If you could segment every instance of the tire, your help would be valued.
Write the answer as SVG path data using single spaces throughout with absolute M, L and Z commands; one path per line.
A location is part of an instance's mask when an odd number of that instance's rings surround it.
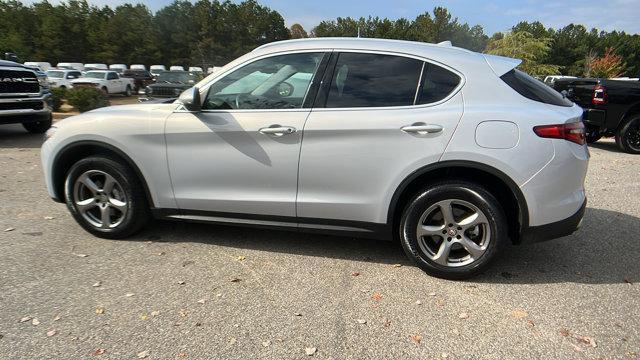
M 631 154 L 640 154 L 640 115 L 636 115 L 628 119 L 620 129 L 617 136 L 616 136 L 619 147 L 624 151 Z
M 602 134 L 599 132 L 599 128 L 598 128 L 594 126 L 587 125 L 586 130 L 586 142 L 590 144 L 596 142 L 602 138 Z
M 400 222 L 400 240 L 405 253 L 415 264 L 428 274 L 440 278 L 458 280 L 470 278 L 485 271 L 504 245 L 508 242 L 508 223 L 502 207 L 496 198 L 484 188 L 473 183 L 453 180 L 455 181 L 437 183 L 425 188 L 417 193 L 406 206 Z M 470 219 L 472 213 L 478 214 L 479 225 L 471 226 L 462 223 L 464 218 Z M 428 235 L 418 237 L 418 223 L 428 224 Z M 444 220 L 443 208 L 452 208 L 453 220 L 447 215 L 448 222 Z M 451 250 L 446 257 L 438 256 L 444 248 Z M 474 247 L 468 241 L 474 242 Z
M 65 182 L 65 202 L 75 220 L 88 232 L 98 237 L 113 239 L 125 238 L 138 232 L 146 225 L 150 217 L 150 212 L 144 189 L 135 172 L 119 160 L 103 156 L 96 156 L 83 159 L 74 164 L 68 172 Z M 111 190 L 105 189 L 105 185 L 109 186 L 108 175 L 114 182 Z M 87 177 L 92 181 L 81 180 Z M 84 204 L 85 210 L 81 209 Z
M 130 86 L 128 85 L 127 84 L 126 89 L 124 94 L 126 97 L 130 97 L 132 95 L 132 91 Z
M 30 122 L 22 123 L 23 126 L 28 132 L 36 134 L 41 134 L 47 131 L 51 127 L 52 123 L 52 114 L 44 117 L 40 120 L 34 122 Z
M 105 86 L 104 85 L 101 89 L 104 93 L 104 94 L 108 96 L 109 94 L 108 88 Z

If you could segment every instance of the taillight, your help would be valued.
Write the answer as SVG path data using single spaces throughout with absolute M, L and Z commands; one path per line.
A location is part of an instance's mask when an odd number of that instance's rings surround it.
M 606 104 L 607 100 L 607 94 L 606 89 L 604 86 L 600 85 L 595 85 L 594 90 L 592 98 L 592 104 L 595 105 L 599 105 Z
M 550 125 L 544 125 L 533 127 L 534 132 L 539 136 L 545 138 L 564 139 L 581 145 L 585 144 L 585 125 L 580 121 L 570 123 Z

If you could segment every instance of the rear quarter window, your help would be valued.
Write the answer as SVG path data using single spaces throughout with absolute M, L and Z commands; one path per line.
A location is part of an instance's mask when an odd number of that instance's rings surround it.
M 574 104 L 558 92 L 541 82 L 519 70 L 513 69 L 500 77 L 506 84 L 521 95 L 531 100 L 547 104 L 566 107 L 570 107 Z

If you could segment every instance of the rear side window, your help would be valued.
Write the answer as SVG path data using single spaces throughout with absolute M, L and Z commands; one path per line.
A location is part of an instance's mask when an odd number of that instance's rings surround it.
M 501 76 L 501 79 L 514 90 L 524 97 L 535 101 L 558 106 L 570 107 L 574 104 L 569 100 L 553 89 L 541 82 L 519 70 L 514 69 Z
M 416 59 L 388 55 L 356 53 L 339 53 L 326 102 L 326 108 L 369 107 L 380 107 L 413 105 L 419 80 L 423 62 Z
M 454 91 L 462 79 L 453 72 L 431 63 L 425 63 L 425 67 L 423 73 L 422 85 L 417 98 L 416 104 L 427 104 L 437 102 L 445 98 Z

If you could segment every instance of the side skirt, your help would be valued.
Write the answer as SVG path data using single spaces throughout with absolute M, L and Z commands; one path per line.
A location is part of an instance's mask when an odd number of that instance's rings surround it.
M 152 212 L 153 216 L 158 219 L 184 221 L 259 228 L 264 228 L 311 233 L 368 238 L 384 240 L 393 240 L 391 227 L 385 224 L 355 221 L 328 219 L 302 218 L 253 214 L 247 214 L 189 210 L 154 208 Z

